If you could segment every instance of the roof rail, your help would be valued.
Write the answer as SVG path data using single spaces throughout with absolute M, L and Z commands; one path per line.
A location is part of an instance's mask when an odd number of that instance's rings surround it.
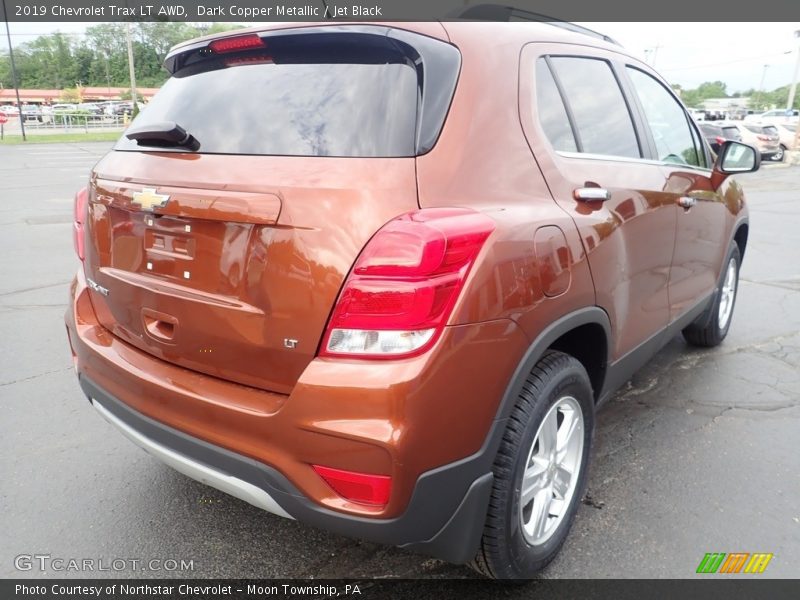
M 505 22 L 522 21 L 539 22 L 596 38 L 620 46 L 618 42 L 609 36 L 575 24 L 512 6 L 493 4 L 481 4 L 456 10 L 448 16 L 451 18 L 458 19 Z

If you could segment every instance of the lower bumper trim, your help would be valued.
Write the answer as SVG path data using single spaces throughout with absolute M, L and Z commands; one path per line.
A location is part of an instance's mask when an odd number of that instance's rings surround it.
M 129 426 L 103 406 L 98 400 L 91 398 L 92 404 L 104 419 L 121 431 L 127 438 L 143 449 L 149 454 L 181 473 L 189 477 L 274 514 L 287 518 L 293 518 L 264 490 L 259 488 L 252 484 L 207 466 L 195 460 L 174 451 L 143 435 Z

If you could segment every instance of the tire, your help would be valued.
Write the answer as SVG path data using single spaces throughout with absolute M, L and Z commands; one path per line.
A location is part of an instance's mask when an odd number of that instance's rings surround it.
M 772 161 L 778 162 L 782 162 L 784 159 L 786 148 L 782 143 L 778 151 L 772 157 Z
M 710 310 L 703 313 L 696 321 L 685 328 L 682 332 L 685 339 L 691 345 L 703 347 L 714 347 L 720 344 L 727 335 L 732 321 L 736 298 L 738 294 L 739 271 L 741 263 L 741 257 L 738 245 L 732 241 L 718 282 L 717 290 Z
M 528 376 L 511 414 L 493 468 L 494 480 L 481 545 L 471 567 L 490 578 L 516 580 L 530 578 L 540 571 L 557 555 L 567 536 L 586 486 L 589 458 L 594 429 L 594 399 L 588 375 L 581 363 L 569 355 L 555 351 L 547 351 Z M 528 474 L 528 498 L 522 501 L 522 486 L 524 474 Z M 545 519 L 536 519 L 540 507 L 548 507 Z M 552 468 L 552 456 L 558 461 L 561 455 L 561 468 Z M 572 476 L 566 484 L 565 474 L 571 467 Z M 570 424 L 574 424 L 571 436 L 564 435 L 570 430 Z M 529 495 L 536 489 L 540 490 L 533 496 Z

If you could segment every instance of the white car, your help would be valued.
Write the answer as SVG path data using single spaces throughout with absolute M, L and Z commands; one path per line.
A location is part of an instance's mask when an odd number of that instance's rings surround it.
M 689 108 L 688 111 L 695 121 L 706 121 L 706 111 L 701 109 L 697 109 Z
M 777 109 L 758 114 L 754 114 L 748 115 L 744 118 L 744 122 L 764 124 L 797 124 L 800 119 L 800 112 L 796 109 L 792 110 L 784 109 Z

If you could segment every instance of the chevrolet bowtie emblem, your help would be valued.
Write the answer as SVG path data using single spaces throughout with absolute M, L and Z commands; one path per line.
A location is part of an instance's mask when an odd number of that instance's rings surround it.
M 170 196 L 168 195 L 157 194 L 154 188 L 143 188 L 141 192 L 136 192 L 133 194 L 132 203 L 141 205 L 143 210 L 152 211 L 157 207 L 164 207 L 169 200 Z

